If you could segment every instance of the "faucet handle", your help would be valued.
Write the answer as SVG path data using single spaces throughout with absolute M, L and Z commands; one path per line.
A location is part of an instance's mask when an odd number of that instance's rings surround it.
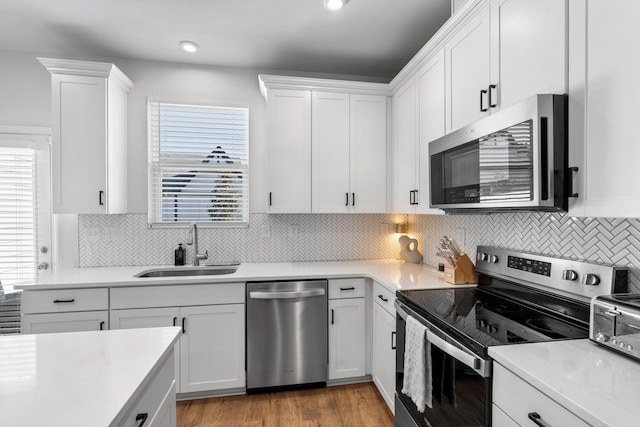
M 209 250 L 205 250 L 204 259 L 208 259 L 209 256 L 208 251 Z

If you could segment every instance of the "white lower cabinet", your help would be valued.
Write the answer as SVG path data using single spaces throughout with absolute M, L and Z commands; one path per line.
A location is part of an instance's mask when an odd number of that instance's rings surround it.
M 504 414 L 498 412 L 498 416 L 493 419 L 493 427 L 529 426 L 534 425 L 573 427 L 586 427 L 590 425 L 518 376 L 498 363 L 493 364 L 493 408 L 498 407 Z
M 492 426 L 497 427 L 520 427 L 516 422 L 511 419 L 508 415 L 497 406 L 494 403 L 492 406 Z
M 71 312 L 55 313 L 33 314 L 23 314 L 21 321 L 21 333 L 26 334 L 52 333 L 67 332 L 92 331 L 104 330 L 109 329 L 108 322 L 108 311 L 103 311 Z
M 183 332 L 176 347 L 176 376 L 179 393 L 186 393 L 245 387 L 244 352 L 244 332 L 245 327 L 244 304 L 223 304 L 199 306 L 151 308 L 120 310 L 111 310 L 111 329 L 137 328 L 169 326 L 182 326 Z
M 328 344 L 329 352 L 329 358 L 328 379 L 331 380 L 364 376 L 366 372 L 366 344 L 365 321 L 365 298 L 350 298 L 346 299 L 337 299 L 329 300 L 329 340 Z
M 395 413 L 394 406 L 395 378 L 395 345 L 396 341 L 395 332 L 395 327 L 396 321 L 395 316 L 376 302 L 373 305 L 372 367 L 371 368 L 373 380 L 379 391 L 390 409 Z

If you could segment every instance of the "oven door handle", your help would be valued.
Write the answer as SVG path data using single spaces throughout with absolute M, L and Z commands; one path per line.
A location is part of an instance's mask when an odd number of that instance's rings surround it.
M 454 345 L 446 341 L 433 331 L 438 331 L 443 335 L 447 335 L 438 329 L 400 302 L 396 300 L 394 305 L 399 316 L 404 320 L 410 315 L 420 322 L 427 326 L 427 341 L 439 348 L 440 350 L 472 369 L 485 379 L 491 375 L 489 362 L 480 358 L 473 354 L 462 349 L 463 346 L 456 341 L 450 338 L 450 340 L 459 346 Z

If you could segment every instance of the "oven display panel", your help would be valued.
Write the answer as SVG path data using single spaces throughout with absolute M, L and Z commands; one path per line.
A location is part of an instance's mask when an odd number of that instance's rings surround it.
M 551 263 L 512 256 L 508 256 L 507 263 L 507 267 L 524 271 L 532 273 L 549 277 L 551 274 Z

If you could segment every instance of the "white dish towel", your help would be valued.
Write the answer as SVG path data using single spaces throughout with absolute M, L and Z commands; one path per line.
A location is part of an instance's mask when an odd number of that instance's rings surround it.
M 427 339 L 427 328 L 411 316 L 407 316 L 406 323 L 404 359 L 404 375 L 402 393 L 410 397 L 420 412 L 424 412 L 426 406 L 432 409 L 432 383 L 431 360 L 431 345 Z

